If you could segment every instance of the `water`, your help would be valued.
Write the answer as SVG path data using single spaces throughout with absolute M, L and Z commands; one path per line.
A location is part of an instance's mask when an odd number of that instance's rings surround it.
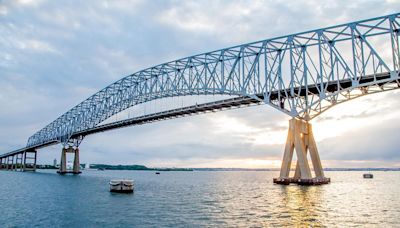
M 244 171 L 226 172 L 161 172 L 161 176 L 149 171 L 85 171 L 82 175 L 76 176 L 69 175 L 59 176 L 53 170 L 27 173 L 0 171 L 0 227 L 177 227 L 243 227 L 314 226 L 345 227 L 360 226 L 399 227 L 400 207 L 400 172 L 373 172 L 375 179 L 362 179 L 362 172 L 325 172 L 333 180 L 330 185 L 305 187 L 294 185 L 288 186 L 272 185 L 272 178 L 278 176 L 277 172 Z M 109 193 L 108 181 L 113 178 L 131 178 L 135 180 L 135 194 Z

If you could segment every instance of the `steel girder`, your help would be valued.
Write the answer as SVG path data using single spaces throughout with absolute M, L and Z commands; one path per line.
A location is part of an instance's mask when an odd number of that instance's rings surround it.
M 400 56 L 399 48 L 400 20 L 400 13 L 391 15 L 274 38 L 200 54 L 154 66 L 125 77 L 101 90 L 73 108 L 30 137 L 26 146 L 30 147 L 52 141 L 68 143 L 73 133 L 95 127 L 110 117 L 130 107 L 156 99 L 175 96 L 216 94 L 259 98 L 261 93 L 264 103 L 292 116 L 308 120 L 313 118 L 334 105 L 366 94 L 398 88 L 398 83 L 394 87 L 392 82 L 399 80 Z M 340 82 L 344 80 L 351 80 L 352 87 L 342 88 Z M 375 76 L 385 73 L 390 74 L 390 77 L 382 79 Z M 326 89 L 333 83 L 338 83 L 334 91 Z M 367 82 L 363 82 L 363 76 L 375 78 Z

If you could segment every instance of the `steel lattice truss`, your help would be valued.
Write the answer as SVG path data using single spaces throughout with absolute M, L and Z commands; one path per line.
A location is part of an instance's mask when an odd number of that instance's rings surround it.
M 398 88 L 400 62 L 399 43 L 400 13 L 306 32 L 250 43 L 184 58 L 159 65 L 134 73 L 106 87 L 76 106 L 30 137 L 26 146 L 30 147 L 52 141 L 66 143 L 75 132 L 95 127 L 110 117 L 130 107 L 153 100 L 173 96 L 219 94 L 255 98 L 292 116 L 309 120 L 336 104 L 367 94 Z

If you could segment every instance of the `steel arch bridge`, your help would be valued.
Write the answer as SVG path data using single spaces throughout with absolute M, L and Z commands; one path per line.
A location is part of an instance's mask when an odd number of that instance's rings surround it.
M 249 43 L 183 58 L 145 69 L 123 78 L 101 90 L 74 107 L 30 137 L 24 150 L 37 148 L 55 143 L 78 145 L 85 135 L 116 128 L 211 110 L 217 110 L 251 104 L 267 104 L 297 119 L 309 121 L 331 107 L 343 102 L 365 95 L 399 88 L 400 51 L 399 53 L 400 13 L 319 29 Z M 189 106 L 150 115 L 139 116 L 126 120 L 107 124 L 103 123 L 112 116 L 134 106 L 162 98 L 189 95 L 229 95 L 231 98 L 205 104 Z

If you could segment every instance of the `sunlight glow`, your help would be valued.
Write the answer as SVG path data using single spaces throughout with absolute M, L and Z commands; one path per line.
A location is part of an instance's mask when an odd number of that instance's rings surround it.
M 227 159 L 222 158 L 220 159 L 193 159 L 185 160 L 184 164 L 181 160 L 168 160 L 168 161 L 160 159 L 153 159 L 148 161 L 147 166 L 152 167 L 171 167 L 194 168 L 235 168 L 256 169 L 271 168 L 275 169 L 279 169 L 282 161 L 277 158 L 271 157 L 266 159 L 251 158 L 247 158 Z
M 246 140 L 254 145 L 270 145 L 283 144 L 286 139 L 287 130 L 276 130 L 269 128 L 259 128 L 251 126 L 243 122 L 236 118 L 223 115 L 212 119 L 217 129 L 217 134 L 231 134 L 238 135 L 246 139 Z M 286 123 L 282 123 L 278 125 L 283 125 Z
M 343 135 L 347 133 L 372 126 L 386 119 L 391 119 L 396 117 L 391 113 L 385 114 L 378 117 L 377 114 L 388 108 L 391 104 L 386 102 L 382 102 L 384 94 L 376 94 L 372 97 L 368 96 L 344 103 L 334 107 L 330 110 L 323 114 L 314 121 L 312 121 L 315 138 L 316 141 L 322 141 L 326 139 Z
M 255 159 L 246 159 L 248 160 L 244 160 L 244 165 L 255 168 L 255 167 L 270 168 L 280 168 L 281 162 L 281 160 L 275 160 Z

